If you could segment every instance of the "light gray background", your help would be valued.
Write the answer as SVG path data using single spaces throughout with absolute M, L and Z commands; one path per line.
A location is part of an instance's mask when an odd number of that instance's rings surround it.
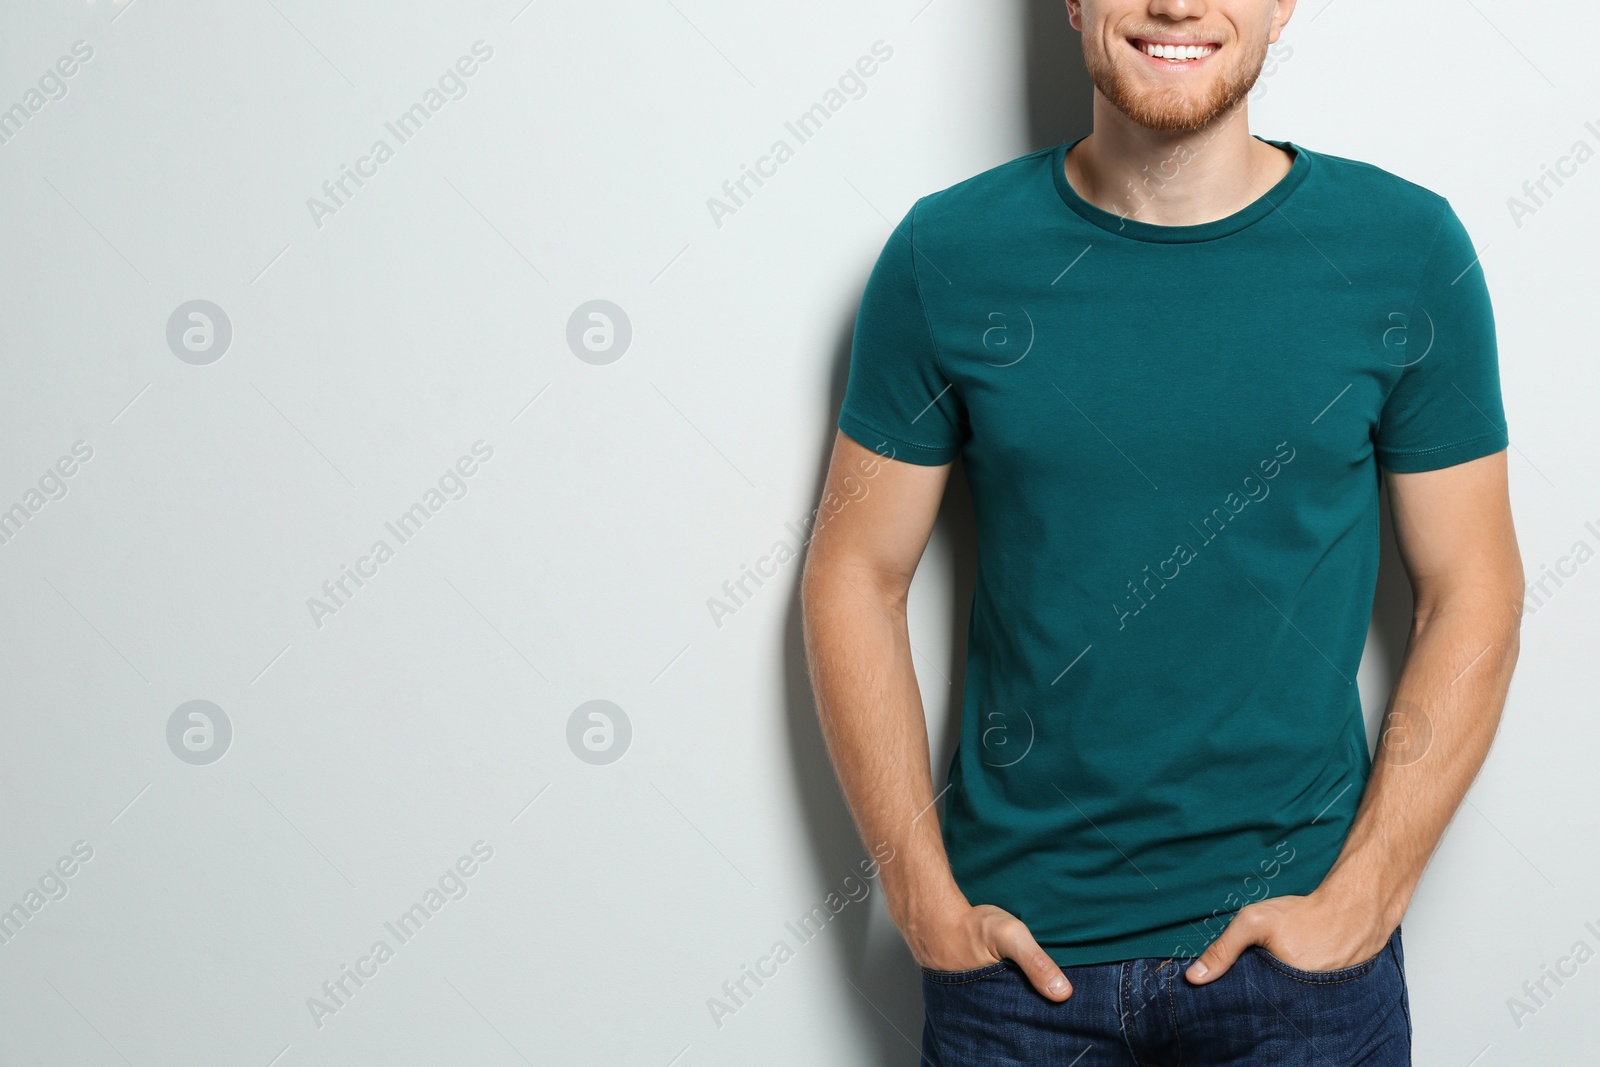
M 706 1002 L 849 879 L 863 857 L 825 759 L 803 675 L 794 562 L 718 628 L 705 602 L 812 511 L 840 397 L 856 299 L 892 224 L 918 196 L 1087 129 L 1087 82 L 1060 4 L 953 0 L 757 5 L 717 0 L 347 3 L 8 3 L 0 27 L 0 107 L 10 107 L 80 39 L 94 54 L 1 150 L 0 509 L 12 506 L 80 439 L 94 454 L 0 551 L 4 701 L 0 737 L 0 907 L 11 907 L 79 840 L 94 854 L 0 951 L 0 1059 L 9 1064 L 913 1064 L 921 1021 L 917 974 L 871 887 L 719 1027 Z M 1600 161 L 1588 164 L 1519 228 L 1506 201 L 1581 138 L 1600 147 L 1600 75 L 1580 40 L 1587 4 L 1311 0 L 1288 28 L 1293 53 L 1257 91 L 1254 130 L 1385 167 L 1448 195 L 1480 246 L 1498 312 L 1517 520 L 1530 576 L 1597 534 L 1594 328 Z M 1436 857 L 1405 923 L 1419 1065 L 1453 1067 L 1592 1061 L 1600 962 L 1591 962 L 1518 1028 L 1506 1002 L 1600 922 L 1593 797 L 1599 567 L 1586 565 L 1525 623 L 1524 652 L 1496 750 Z M 971 516 L 959 478 L 912 595 L 912 634 L 943 776 L 970 578 Z M 494 55 L 335 215 L 314 222 L 306 200 L 355 159 L 480 39 Z M 307 604 L 480 439 L 494 455 L 336 614 L 315 625 Z M 480 839 L 494 856 L 320 1028 L 306 1005 Z M 706 204 L 881 39 L 893 57 L 721 227 Z M 1403 640 L 1408 596 L 1390 551 L 1363 686 L 1370 717 L 1382 707 Z M 195 298 L 221 306 L 234 334 L 221 360 L 193 366 L 168 348 L 168 316 Z M 632 321 L 631 347 L 608 366 L 579 360 L 565 340 L 575 308 L 612 300 Z M 168 747 L 168 718 L 197 698 L 222 707 L 234 733 L 221 760 L 193 766 Z M 623 708 L 633 733 L 622 759 L 594 766 L 568 747 L 569 717 L 596 698 Z

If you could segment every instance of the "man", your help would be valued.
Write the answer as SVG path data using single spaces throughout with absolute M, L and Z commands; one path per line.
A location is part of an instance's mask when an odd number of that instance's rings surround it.
M 932 1064 L 1384 1065 L 1410 1063 L 1410 1026 L 1398 925 L 1429 856 L 1488 751 L 1517 654 L 1523 579 L 1508 502 L 1504 425 L 1492 316 L 1477 252 L 1446 200 L 1377 168 L 1248 134 L 1246 95 L 1294 8 L 1293 0 L 1067 0 L 1096 89 L 1091 135 L 1028 155 L 917 201 L 889 238 L 863 295 L 826 491 L 850 500 L 814 536 L 802 584 L 808 653 L 828 748 L 863 838 L 894 849 L 881 874 L 891 915 L 923 970 L 925 1060 Z M 963 455 L 977 520 L 977 562 L 960 737 L 939 818 L 905 609 L 908 588 L 956 455 Z M 1398 548 L 1415 593 L 1413 631 L 1375 757 L 1369 753 L 1356 682 L 1379 562 L 1379 487 L 1386 479 Z

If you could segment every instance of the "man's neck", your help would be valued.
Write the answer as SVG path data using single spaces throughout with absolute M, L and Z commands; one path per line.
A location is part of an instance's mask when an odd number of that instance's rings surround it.
M 1259 198 L 1288 173 L 1293 160 L 1290 153 L 1250 136 L 1245 101 L 1204 128 L 1187 134 L 1156 131 L 1135 124 L 1096 91 L 1094 102 L 1094 130 L 1068 152 L 1065 167 L 1067 181 L 1085 200 L 1109 212 L 1156 225 L 1194 225 L 1226 218 Z

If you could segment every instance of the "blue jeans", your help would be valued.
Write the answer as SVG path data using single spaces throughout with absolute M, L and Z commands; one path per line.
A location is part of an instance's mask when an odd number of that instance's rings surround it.
M 1152 958 L 1063 968 L 1075 991 L 1066 1002 L 1054 1003 L 1037 992 L 1014 961 L 1006 960 L 966 972 L 923 970 L 924 1027 L 922 1064 L 931 1067 L 1227 1067 L 1409 1067 L 1411 1028 L 1399 929 L 1373 958 L 1341 970 L 1313 973 L 1290 966 L 1259 946 L 1249 947 L 1223 976 L 1206 985 L 1192 985 L 1182 975 L 1192 958 L 1160 960 Z

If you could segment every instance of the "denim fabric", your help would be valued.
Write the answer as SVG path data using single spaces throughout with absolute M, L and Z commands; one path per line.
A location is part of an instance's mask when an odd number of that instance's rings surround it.
M 1037 992 L 1016 964 L 1008 960 L 960 973 L 923 969 L 924 1026 L 922 1063 L 928 1067 L 1360 1067 L 1410 1067 L 1411 1028 L 1399 929 L 1373 958 L 1339 971 L 1313 972 L 1291 967 L 1260 946 L 1249 947 L 1229 971 L 1209 985 L 1192 985 L 1182 976 L 1192 959 L 1143 959 L 1063 968 L 1075 992 L 1065 1003 L 1054 1003 Z

